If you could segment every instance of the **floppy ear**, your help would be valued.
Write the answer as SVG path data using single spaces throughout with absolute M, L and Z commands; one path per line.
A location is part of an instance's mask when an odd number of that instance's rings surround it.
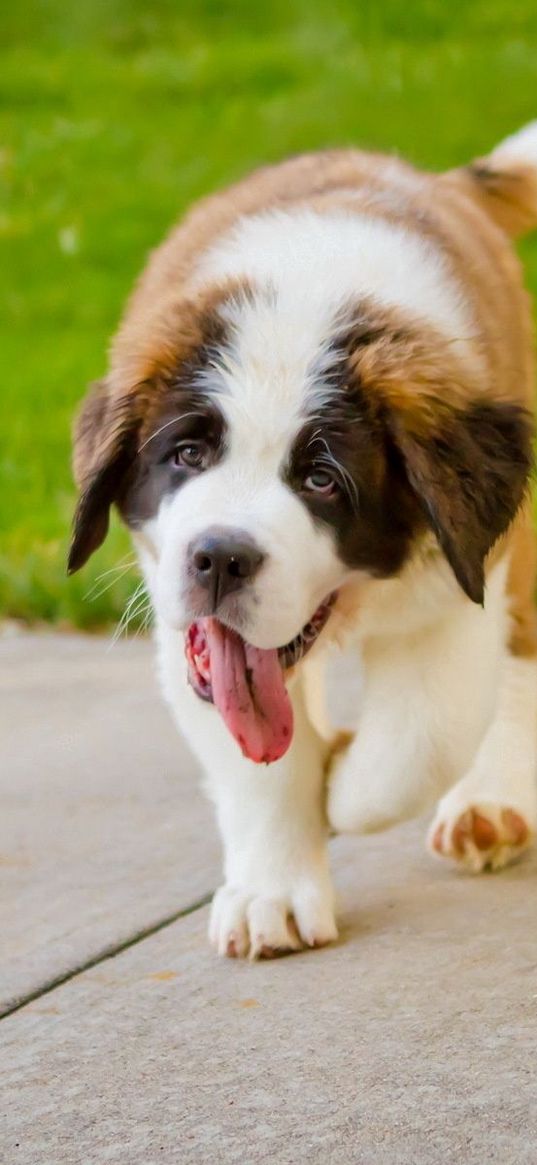
M 108 530 L 110 506 L 117 496 L 122 483 L 135 455 L 136 443 L 136 426 L 131 399 L 127 397 L 111 400 L 105 380 L 92 385 L 75 421 L 73 463 L 75 479 L 81 490 L 73 521 L 72 537 L 68 559 L 68 573 L 72 574 L 85 564 L 89 557 L 103 542 Z
M 532 466 L 532 417 L 526 409 L 514 403 L 479 400 L 465 407 L 460 405 L 452 409 L 440 401 L 435 408 L 429 397 L 426 420 L 420 419 L 410 410 L 391 409 L 388 424 L 393 438 L 402 456 L 409 481 L 462 589 L 474 602 L 482 604 L 484 599 L 484 562 L 492 546 L 508 527 L 523 499 Z

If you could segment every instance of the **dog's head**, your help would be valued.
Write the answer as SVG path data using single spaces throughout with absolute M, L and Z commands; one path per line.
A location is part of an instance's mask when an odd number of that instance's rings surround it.
M 295 662 L 327 620 L 334 594 L 350 580 L 390 577 L 399 572 L 427 530 L 433 532 L 463 591 L 475 602 L 483 602 L 485 560 L 490 548 L 510 523 L 522 499 L 530 467 L 531 423 L 521 407 L 478 393 L 462 358 L 435 329 L 363 299 L 330 307 L 314 297 L 299 309 L 273 288 L 238 281 L 176 305 L 164 331 L 156 329 L 146 349 L 117 362 L 110 379 L 93 388 L 83 406 L 75 430 L 75 472 L 81 488 L 69 561 L 70 571 L 78 570 L 106 536 L 109 508 L 114 502 L 137 538 L 158 619 L 181 632 L 212 616 L 254 649 L 277 649 L 284 665 Z M 190 650 L 199 662 L 204 650 L 193 639 Z M 205 681 L 200 663 L 197 688 Z

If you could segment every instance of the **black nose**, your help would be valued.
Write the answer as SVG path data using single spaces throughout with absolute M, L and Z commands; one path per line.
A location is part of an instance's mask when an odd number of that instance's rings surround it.
M 263 562 L 264 556 L 253 540 L 240 531 L 213 530 L 203 535 L 190 546 L 191 567 L 197 583 L 208 591 L 211 612 L 215 611 L 225 596 L 239 589 L 254 577 Z

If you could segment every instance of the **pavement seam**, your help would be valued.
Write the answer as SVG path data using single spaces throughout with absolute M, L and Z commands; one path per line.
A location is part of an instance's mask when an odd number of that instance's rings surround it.
M 210 892 L 189 906 L 164 917 L 153 924 L 138 931 L 128 938 L 105 947 L 102 951 L 67 971 L 47 981 L 41 986 L 0 1011 L 0 1020 L 7 1018 L 36 1000 L 45 996 L 87 971 L 120 954 L 165 929 L 177 921 L 197 911 L 210 903 L 214 892 Z

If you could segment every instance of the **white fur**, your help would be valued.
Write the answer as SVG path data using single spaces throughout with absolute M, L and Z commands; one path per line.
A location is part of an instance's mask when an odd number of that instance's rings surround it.
M 210 526 L 221 526 L 245 531 L 254 537 L 266 556 L 266 561 L 241 602 L 237 628 L 253 645 L 263 648 L 282 646 L 294 638 L 324 599 L 342 582 L 345 572 L 337 557 L 333 540 L 329 533 L 316 528 L 306 509 L 278 478 L 280 448 L 256 447 L 257 432 L 254 428 L 249 443 L 250 457 L 241 455 L 241 439 L 237 432 L 236 457 L 231 456 L 218 467 L 185 486 L 161 506 L 158 517 L 146 525 L 145 534 L 155 548 L 155 557 L 143 555 L 144 568 L 157 611 L 171 627 L 184 630 L 194 616 L 189 610 L 186 571 L 187 554 L 190 543 Z M 246 431 L 242 436 L 246 444 L 249 437 Z
M 490 156 L 491 163 L 501 168 L 514 164 L 537 167 L 537 120 L 529 123 L 521 129 L 501 142 L 493 151 Z
M 450 586 L 442 567 L 422 569 L 422 578 L 411 581 L 404 576 L 380 609 L 375 594 L 372 600 L 380 616 L 374 635 L 366 602 L 363 622 L 365 687 L 354 742 L 335 767 L 331 781 L 327 808 L 332 826 L 341 831 L 367 831 L 379 829 L 427 809 L 469 766 L 493 713 L 506 631 L 504 586 L 507 563 L 497 566 L 489 582 L 484 610 L 453 589 L 449 598 L 441 600 L 442 586 Z M 419 605 L 420 585 L 429 587 L 429 605 Z M 438 602 L 434 622 L 430 618 L 434 593 Z M 397 622 L 397 631 L 393 628 L 390 612 Z M 360 620 L 355 633 L 363 629 Z
M 334 316 L 348 300 L 359 301 L 360 296 L 370 297 L 382 305 L 400 308 L 411 316 L 432 323 L 457 351 L 469 359 L 475 359 L 475 351 L 470 342 L 475 330 L 469 306 L 445 258 L 433 244 L 423 236 L 404 227 L 351 212 L 321 213 L 301 209 L 285 211 L 279 210 L 244 218 L 205 255 L 198 268 L 196 281 L 201 284 L 230 277 L 247 277 L 262 286 L 274 288 L 278 312 L 288 342 L 271 354 L 273 359 L 280 353 L 288 354 L 289 346 L 308 344 L 310 353 L 321 347 Z M 244 341 L 245 345 L 256 344 L 256 318 L 251 333 Z

